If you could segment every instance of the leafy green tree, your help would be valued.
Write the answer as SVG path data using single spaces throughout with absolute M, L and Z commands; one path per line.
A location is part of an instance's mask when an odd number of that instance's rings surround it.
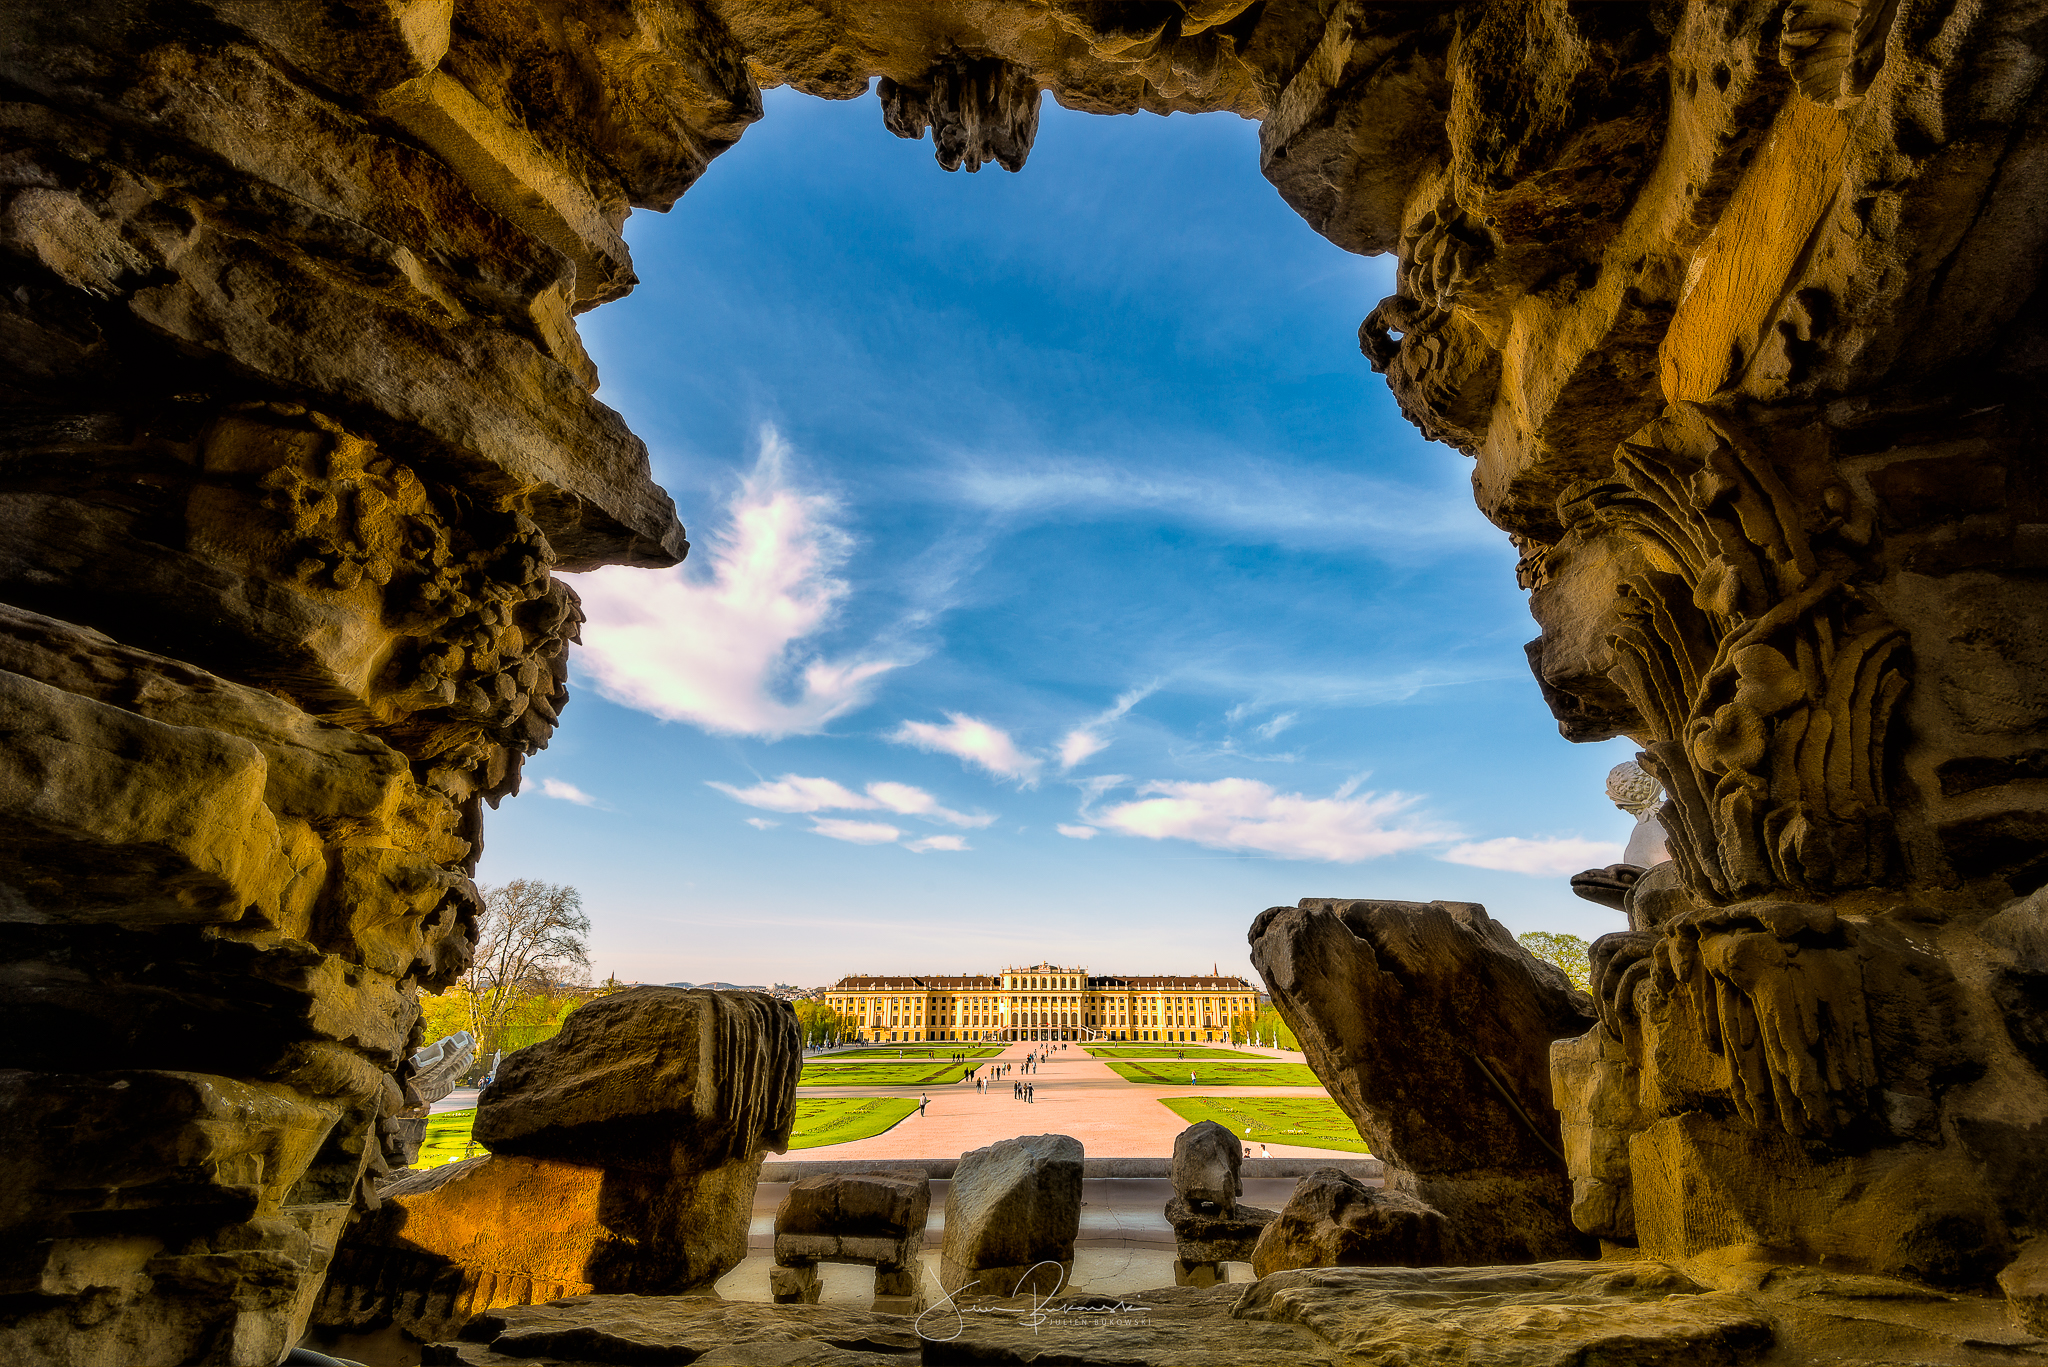
M 1230 1035 L 1233 1043 L 1253 1043 L 1297 1051 L 1300 1047 L 1294 1034 L 1274 1007 L 1268 1003 L 1251 1012 L 1241 1012 L 1232 1017 L 1230 1023 Z
M 846 1036 L 851 1033 L 850 1022 L 827 1003 L 807 997 L 794 1003 L 794 1009 L 803 1032 L 806 1046 L 818 1046 Z
M 1591 991 L 1589 945 L 1584 939 L 1567 933 L 1532 931 L 1517 935 L 1518 942 L 1534 956 L 1558 967 L 1581 991 Z

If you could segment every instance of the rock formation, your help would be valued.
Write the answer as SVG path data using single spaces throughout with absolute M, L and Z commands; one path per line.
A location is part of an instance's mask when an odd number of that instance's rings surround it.
M 1656 1257 L 1820 1263 L 1989 1291 L 2048 1222 L 2036 1160 L 2048 1120 L 2048 856 L 2048 495 L 2031 472 L 2044 399 L 2042 37 L 2032 0 L 1710 0 L 1397 4 L 1158 0 L 1116 5 L 798 5 L 785 0 L 332 0 L 16 1 L 0 39 L 9 151 L 0 180 L 0 685 L 4 1014 L 9 1274 L 0 1356 L 268 1362 L 295 1337 L 335 1234 L 401 1150 L 418 990 L 452 982 L 467 956 L 482 818 L 556 724 L 578 608 L 555 570 L 673 563 L 687 547 L 639 444 L 601 403 L 573 318 L 634 284 L 620 229 L 630 208 L 667 209 L 759 113 L 763 84 L 849 99 L 887 78 L 885 120 L 959 162 L 1023 163 L 1037 90 L 1090 113 L 1229 111 L 1258 120 L 1264 174 L 1316 230 L 1350 251 L 1395 254 L 1395 293 L 1365 313 L 1359 344 L 1419 428 L 1470 457 L 1478 505 L 1514 541 L 1539 632 L 1529 662 L 1567 738 L 1633 737 L 1661 785 L 1671 861 L 1621 889 L 1631 929 L 1599 949 L 1600 1023 L 1556 1056 L 1575 1219 L 1581 1231 Z M 1526 1083 L 1487 1064 L 1513 1110 Z
M 1262 1231 L 1278 1216 L 1276 1212 L 1240 1204 L 1242 1149 L 1234 1132 L 1216 1121 L 1202 1121 L 1176 1135 L 1170 1172 L 1174 1193 L 1164 1212 L 1176 1238 L 1175 1284 L 1179 1286 L 1210 1286 L 1224 1279 L 1220 1264 L 1227 1261 L 1249 1262 Z
M 1411 1360 L 1412 1345 L 1427 1344 L 1431 1360 L 1519 1367 L 1572 1367 L 1585 1362 L 1731 1364 L 1754 1361 L 1773 1339 L 1771 1323 L 1756 1305 L 1739 1295 L 1711 1290 L 1658 1263 L 1543 1263 L 1527 1267 L 1470 1269 L 1335 1268 L 1277 1272 L 1248 1289 L 1234 1313 L 1253 1321 L 1298 1323 L 1314 1331 L 1355 1361 Z
M 1176 1194 L 1166 1205 L 1165 1216 L 1175 1235 L 1174 1285 L 1204 1287 L 1225 1281 L 1223 1262 L 1254 1262 L 1257 1244 L 1266 1229 L 1278 1218 L 1279 1212 L 1238 1203 L 1227 1213 L 1218 1207 L 1198 1207 Z
M 819 1174 L 796 1180 L 776 1213 L 771 1287 L 777 1303 L 816 1303 L 821 1287 L 815 1268 L 822 1262 L 850 1263 L 875 1267 L 875 1310 L 893 1313 L 913 1313 L 922 1305 L 920 1256 L 929 1214 L 930 1180 L 922 1169 L 871 1174 Z
M 1083 1147 L 1069 1136 L 1047 1134 L 1014 1138 L 963 1154 L 952 1178 L 945 1209 L 940 1282 L 950 1296 L 1053 1295 L 1064 1287 L 1071 1272 L 1080 1217 Z
M 704 1288 L 742 1261 L 763 1151 L 786 1148 L 792 1123 L 802 1038 L 791 1007 L 764 994 L 641 987 L 591 1001 L 569 1014 L 558 1036 L 508 1055 L 481 1098 L 473 1133 L 490 1154 L 406 1175 L 381 1190 L 382 1206 L 348 1230 L 312 1319 L 333 1331 L 371 1332 L 391 1323 L 422 1341 L 450 1337 L 480 1310 L 589 1293 L 671 1294 Z
M 1443 1213 L 1404 1192 L 1370 1187 L 1336 1168 L 1321 1169 L 1298 1182 L 1285 1207 L 1259 1231 L 1248 1258 L 1258 1276 L 1299 1268 L 1354 1266 L 1430 1266 L 1444 1263 L 1447 1248 L 1455 1250 Z
M 1251 930 L 1252 957 L 1315 1071 L 1385 1164 L 1387 1188 L 1414 1198 L 1444 1217 L 1442 1259 L 1458 1263 L 1535 1261 L 1590 1252 L 1592 1243 L 1570 1224 L 1568 1179 L 1549 1073 L 1549 1042 L 1582 1034 L 1593 1021 L 1592 1003 L 1555 968 L 1530 954 L 1476 904 L 1304 900 L 1298 908 L 1272 908 L 1259 917 Z
M 1203 1121 L 1182 1130 L 1175 1139 L 1169 1176 L 1176 1196 L 1194 1205 L 1216 1206 L 1226 1216 L 1234 1213 L 1243 1186 L 1240 1174 L 1243 1152 L 1236 1134 L 1216 1121 Z

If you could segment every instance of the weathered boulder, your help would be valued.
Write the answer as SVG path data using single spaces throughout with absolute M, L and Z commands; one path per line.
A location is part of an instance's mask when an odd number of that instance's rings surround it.
M 422 1339 L 446 1337 L 479 1310 L 592 1292 L 661 1295 L 706 1286 L 744 1259 L 753 1196 L 764 1150 L 787 1146 L 802 1050 L 791 1008 L 763 994 L 640 987 L 595 1000 L 573 1011 L 557 1037 L 508 1056 L 481 1100 L 474 1134 L 490 1155 L 411 1174 L 383 1189 L 381 1208 L 361 1218 L 339 1249 L 314 1319 L 331 1329 L 361 1331 L 394 1324 Z
M 823 1261 L 869 1265 L 876 1268 L 877 1309 L 901 1313 L 914 1308 L 920 1279 L 919 1260 L 930 1204 L 930 1179 L 922 1170 L 867 1174 L 818 1174 L 795 1181 L 775 1214 L 773 1290 L 778 1303 L 816 1302 L 820 1286 L 814 1267 Z
M 2030 1333 L 2048 1338 L 2048 1238 L 2037 1237 L 2021 1247 L 2018 1256 L 1999 1273 L 1998 1283 L 2006 1298 L 2013 1323 Z
M 1224 1279 L 1220 1264 L 1227 1261 L 1251 1262 L 1261 1233 L 1277 1218 L 1277 1212 L 1240 1204 L 1228 1213 L 1213 1205 L 1199 1210 L 1177 1195 L 1168 1202 L 1164 1213 L 1176 1236 L 1175 1285 L 1180 1286 L 1208 1286 Z
M 585 1364 L 714 1363 L 786 1364 L 792 1367 L 864 1367 L 868 1364 L 918 1364 L 922 1341 L 909 1317 L 831 1306 L 736 1303 L 705 1296 L 673 1297 L 579 1295 L 537 1304 L 499 1307 L 478 1315 L 466 1328 L 461 1341 L 426 1345 L 421 1360 L 430 1364 L 568 1362 Z
M 1299 1323 L 1250 1321 L 1231 1316 L 1242 1288 L 1220 1287 L 1206 1290 L 1168 1288 L 1104 1297 L 1060 1297 L 1017 1313 L 994 1315 L 937 1303 L 917 1318 L 833 1306 L 730 1303 L 710 1298 L 584 1296 L 487 1312 L 471 1323 L 460 1340 L 426 1345 L 424 1363 L 502 1367 L 515 1363 L 630 1367 L 669 1362 L 760 1367 L 910 1367 L 919 1363 L 1113 1363 L 1123 1367 L 1329 1367 L 1340 1359 L 1327 1342 Z
M 568 1015 L 558 1036 L 505 1057 L 479 1101 L 474 1138 L 491 1152 L 565 1161 L 616 1169 L 670 1173 L 678 1152 L 703 1169 L 785 1147 L 793 1121 L 794 1089 L 801 1066 L 801 1047 L 789 1034 L 794 1012 L 762 993 L 641 987 L 591 1001 Z
M 1580 1035 L 1593 1020 L 1593 1005 L 1553 966 L 1535 958 L 1477 904 L 1304 899 L 1298 908 L 1274 907 L 1259 916 L 1250 931 L 1253 958 L 1316 1072 L 1386 1165 L 1386 1185 L 1443 1214 L 1441 1257 L 1460 1264 L 1535 1261 L 1590 1252 L 1591 1244 L 1569 1221 L 1570 1194 L 1548 1064 L 1550 1041 Z
M 1228 1218 L 1235 1210 L 1237 1197 L 1242 1194 L 1240 1141 L 1229 1128 L 1214 1121 L 1203 1121 L 1180 1132 L 1175 1139 L 1170 1174 L 1176 1197 L 1192 1205 L 1214 1205 Z
M 1451 1242 L 1444 1216 L 1408 1194 L 1367 1186 L 1338 1169 L 1326 1167 L 1301 1180 L 1283 1210 L 1262 1229 L 1249 1258 L 1257 1276 L 1294 1268 L 1346 1266 L 1429 1266 L 1446 1261 Z
M 953 1175 L 946 1205 L 940 1281 L 947 1294 L 1007 1297 L 1018 1294 L 1050 1295 L 1062 1288 L 1071 1272 L 1080 1214 L 1084 1152 L 1081 1143 L 1065 1135 L 1021 1136 L 963 1154 Z
M 1253 1321 L 1301 1324 L 1331 1343 L 1350 1360 L 1458 1363 L 1481 1367 L 1573 1367 L 1590 1362 L 1636 1367 L 1677 1362 L 1730 1365 L 1751 1361 L 1772 1343 L 1770 1318 L 1742 1296 L 1709 1290 L 1667 1266 L 1653 1263 L 1555 1262 L 1520 1266 L 1459 1269 L 1331 1268 L 1275 1272 L 1246 1290 L 1232 1313 Z

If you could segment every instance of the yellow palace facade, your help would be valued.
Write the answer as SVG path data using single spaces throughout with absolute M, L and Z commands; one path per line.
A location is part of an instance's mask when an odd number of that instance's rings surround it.
M 826 1003 L 851 1023 L 858 1039 L 875 1043 L 1121 1040 L 1193 1043 L 1225 1041 L 1231 1017 L 1256 1010 L 1259 995 L 1244 978 L 1219 975 L 1134 977 L 1092 976 L 1084 969 L 1043 963 L 984 976 L 852 976 L 840 979 L 826 994 Z

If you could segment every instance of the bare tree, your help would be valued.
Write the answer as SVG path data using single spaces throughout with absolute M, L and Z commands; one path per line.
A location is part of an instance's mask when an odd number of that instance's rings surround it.
M 577 888 L 518 878 L 500 886 L 479 889 L 483 903 L 475 959 L 464 980 L 480 1060 L 506 1045 L 506 1025 L 521 1006 L 537 996 L 554 997 L 564 985 L 584 982 L 588 965 L 587 937 L 592 926 Z

